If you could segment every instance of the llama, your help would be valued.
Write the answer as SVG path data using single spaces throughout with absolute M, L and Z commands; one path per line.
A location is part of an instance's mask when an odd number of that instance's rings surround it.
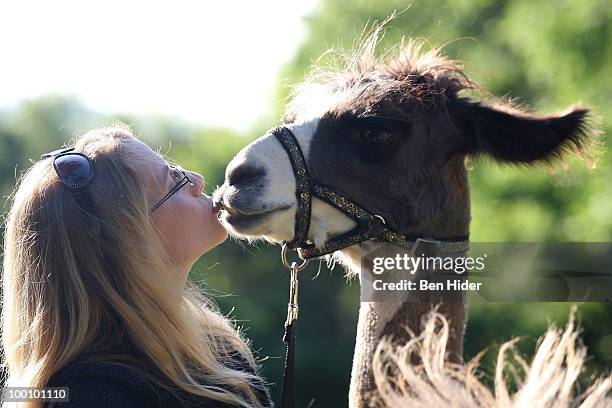
M 342 70 L 329 73 L 321 73 L 297 89 L 283 120 L 283 126 L 291 131 L 303 153 L 312 178 L 331 187 L 383 219 L 399 233 L 425 237 L 465 236 L 469 234 L 470 202 L 465 160 L 467 156 L 487 155 L 501 162 L 523 165 L 549 164 L 569 153 L 586 155 L 595 133 L 587 124 L 588 109 L 573 106 L 565 112 L 552 115 L 535 115 L 509 103 L 475 101 L 463 93 L 478 91 L 477 85 L 468 79 L 457 62 L 442 56 L 438 48 L 424 52 L 422 43 L 410 41 L 402 45 L 397 53 L 380 60 L 375 57 L 376 32 Z M 276 243 L 293 240 L 297 214 L 296 181 L 290 160 L 277 139 L 269 132 L 242 149 L 227 166 L 225 182 L 213 194 L 222 209 L 218 215 L 233 236 L 246 239 L 263 239 Z M 374 401 L 381 401 L 381 364 L 400 351 L 390 352 L 383 339 L 394 338 L 394 344 L 411 344 L 422 332 L 421 321 L 435 309 L 448 325 L 443 348 L 448 364 L 462 365 L 462 343 L 466 320 L 466 309 L 463 300 L 442 301 L 434 296 L 416 302 L 412 299 L 402 298 L 389 302 L 361 302 L 348 403 L 354 408 L 371 406 Z M 328 240 L 355 228 L 355 221 L 325 202 L 314 197 L 307 240 L 317 248 L 324 247 Z M 372 274 L 371 264 L 362 269 L 362 260 L 375 249 L 383 256 L 410 251 L 394 245 L 365 241 L 339 250 L 332 256 L 362 281 Z M 414 353 L 408 353 L 413 365 L 420 364 Z

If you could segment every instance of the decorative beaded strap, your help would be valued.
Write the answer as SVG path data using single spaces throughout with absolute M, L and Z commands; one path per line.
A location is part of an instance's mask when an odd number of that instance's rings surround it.
M 295 218 L 295 232 L 293 240 L 287 243 L 287 246 L 292 249 L 296 249 L 307 245 L 307 240 L 310 223 L 312 200 L 309 183 L 310 178 L 307 170 L 306 161 L 295 137 L 290 130 L 284 127 L 274 129 L 273 133 L 287 152 L 293 171 L 295 177 L 297 206 Z

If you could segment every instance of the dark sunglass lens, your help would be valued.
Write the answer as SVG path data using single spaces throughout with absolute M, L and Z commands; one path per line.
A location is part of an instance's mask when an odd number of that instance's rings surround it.
M 63 155 L 55 159 L 55 165 L 60 176 L 64 182 L 72 185 L 76 185 L 89 179 L 92 175 L 92 168 L 88 160 L 82 156 L 74 154 Z

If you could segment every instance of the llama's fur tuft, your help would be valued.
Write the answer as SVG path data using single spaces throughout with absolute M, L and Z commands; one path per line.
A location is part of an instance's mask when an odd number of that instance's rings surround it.
M 427 318 L 422 332 L 406 343 L 398 345 L 390 338 L 383 339 L 379 344 L 374 355 L 373 369 L 376 391 L 371 394 L 371 406 L 378 408 L 387 407 L 442 408 L 450 407 L 477 408 L 569 408 L 573 407 L 588 408 L 612 407 L 612 375 L 597 379 L 586 391 L 579 393 L 576 389 L 576 381 L 583 368 L 587 353 L 586 347 L 581 344 L 572 311 L 565 329 L 561 330 L 551 326 L 539 342 L 530 365 L 514 349 L 517 339 L 504 343 L 499 350 L 496 364 L 493 391 L 479 377 L 479 361 L 484 353 L 478 355 L 466 365 L 448 363 L 446 356 L 446 348 L 449 335 L 449 323 L 443 315 L 433 312 Z M 507 374 L 511 375 L 517 390 L 512 391 Z M 420 364 L 414 364 L 416 356 Z

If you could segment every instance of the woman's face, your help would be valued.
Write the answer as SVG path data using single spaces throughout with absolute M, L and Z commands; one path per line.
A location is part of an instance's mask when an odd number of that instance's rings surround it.
M 153 222 L 161 236 L 168 253 L 185 273 L 184 280 L 196 260 L 203 254 L 224 241 L 227 237 L 227 232 L 220 223 L 213 208 L 211 197 L 203 193 L 205 182 L 204 177 L 197 173 L 185 170 L 194 185 L 188 183 L 175 193 L 152 213 Z M 132 151 L 135 157 L 133 164 L 143 178 L 150 209 L 156 204 L 180 181 L 183 176 L 181 172 L 169 166 L 162 156 L 155 152 L 144 143 L 135 139 Z

